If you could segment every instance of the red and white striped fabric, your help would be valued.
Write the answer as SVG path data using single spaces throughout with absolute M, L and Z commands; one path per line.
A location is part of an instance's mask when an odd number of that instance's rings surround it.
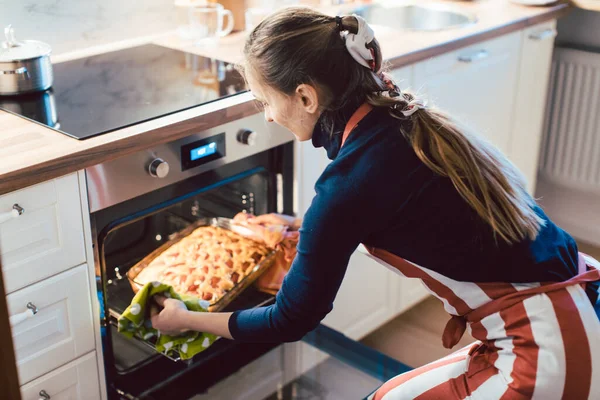
M 368 248 L 372 257 L 405 277 L 421 279 L 430 292 L 442 301 L 447 312 L 454 317 L 444 334 L 444 344 L 451 348 L 463 335 L 457 316 L 464 317 L 476 342 L 444 358 L 396 377 L 387 382 L 371 396 L 370 400 L 437 399 L 500 399 L 505 400 L 538 399 L 542 400 L 563 399 L 571 400 L 600 399 L 600 322 L 583 288 L 584 282 L 600 280 L 599 263 L 583 254 L 580 258 L 580 274 L 568 282 L 558 283 L 531 283 L 523 284 L 462 282 L 450 279 L 431 270 L 414 264 L 383 250 Z

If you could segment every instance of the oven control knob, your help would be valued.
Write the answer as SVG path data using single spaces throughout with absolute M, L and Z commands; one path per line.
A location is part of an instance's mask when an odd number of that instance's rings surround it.
M 149 164 L 148 171 L 151 176 L 158 178 L 163 178 L 167 176 L 169 172 L 169 164 L 161 158 L 156 158 Z
M 240 143 L 252 146 L 255 145 L 256 141 L 257 133 L 251 130 L 245 129 L 243 129 L 238 132 L 237 139 Z

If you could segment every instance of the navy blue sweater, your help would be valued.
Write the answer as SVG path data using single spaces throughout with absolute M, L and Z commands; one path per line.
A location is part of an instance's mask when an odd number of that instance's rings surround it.
M 319 123 L 313 135 L 313 145 L 326 149 L 331 162 L 316 183 L 316 195 L 303 220 L 297 255 L 272 306 L 235 312 L 229 320 L 230 331 L 235 340 L 262 342 L 297 341 L 315 327 L 331 310 L 351 255 L 360 243 L 383 249 L 455 280 L 475 282 L 506 282 L 517 283 L 565 280 L 577 274 L 577 248 L 574 240 L 565 232 L 551 222 L 540 208 L 535 211 L 547 221 L 535 241 L 528 240 L 511 245 L 495 240 L 491 229 L 462 198 L 448 179 L 435 174 L 421 162 L 399 130 L 402 124 L 404 129 L 410 129 L 409 122 L 392 118 L 385 110 L 375 109 L 360 122 L 340 150 L 340 134 L 344 124 L 337 124 L 333 136 L 323 130 Z

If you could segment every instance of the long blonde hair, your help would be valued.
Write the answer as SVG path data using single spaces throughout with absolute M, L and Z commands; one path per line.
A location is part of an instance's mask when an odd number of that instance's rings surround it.
M 491 145 L 476 137 L 469 135 L 441 111 L 431 108 L 421 108 L 407 117 L 405 112 L 415 97 L 406 92 L 394 97 L 382 95 L 389 87 L 388 79 L 382 72 L 382 55 L 376 38 L 367 45 L 375 55 L 374 72 L 357 63 L 347 51 L 335 18 L 305 7 L 292 7 L 276 12 L 261 22 L 250 35 L 244 49 L 247 67 L 258 73 L 263 83 L 284 93 L 291 94 L 301 82 L 317 86 L 324 107 L 323 114 L 325 121 L 334 121 L 340 117 L 340 110 L 349 105 L 358 105 L 365 101 L 376 107 L 387 108 L 392 116 L 401 120 L 410 119 L 412 130 L 402 132 L 421 161 L 434 172 L 449 179 L 462 197 L 493 230 L 496 236 L 509 244 L 535 238 L 545 222 L 534 210 L 535 202 L 527 193 L 522 175 L 506 158 Z M 341 29 L 356 33 L 358 26 L 355 17 L 347 16 L 341 19 Z

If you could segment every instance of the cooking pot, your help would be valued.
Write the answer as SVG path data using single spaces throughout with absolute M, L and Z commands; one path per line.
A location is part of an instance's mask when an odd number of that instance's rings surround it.
M 47 90 L 52 86 L 53 78 L 52 65 L 50 59 L 51 47 L 47 44 L 43 42 L 32 40 L 16 41 L 13 28 L 9 25 L 4 30 L 6 41 L 0 43 L 0 95 L 13 95 Z

